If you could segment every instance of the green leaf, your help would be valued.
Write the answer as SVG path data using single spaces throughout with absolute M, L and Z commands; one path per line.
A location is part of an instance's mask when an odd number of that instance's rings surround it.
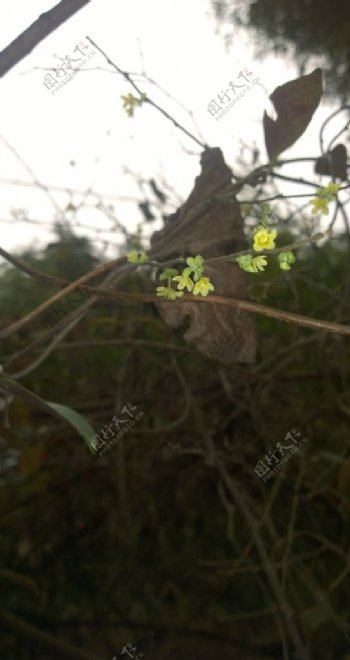
M 59 404 L 46 401 L 12 379 L 2 371 L 0 366 L 0 381 L 1 385 L 6 391 L 10 391 L 12 394 L 16 395 L 34 405 L 39 407 L 60 420 L 68 421 L 73 428 L 83 437 L 92 453 L 95 454 L 96 450 L 91 447 L 90 443 L 95 434 L 93 429 L 87 420 L 75 411 L 66 406 Z
M 94 430 L 88 421 L 81 415 L 72 409 L 64 405 L 52 402 L 47 402 L 59 415 L 71 424 L 79 434 L 83 437 L 92 453 L 96 453 L 94 449 L 91 447 L 90 443 L 93 438 L 95 434 Z
M 159 278 L 162 282 L 162 280 L 166 280 L 173 277 L 178 275 L 178 271 L 176 269 L 170 268 L 166 268 L 162 273 Z

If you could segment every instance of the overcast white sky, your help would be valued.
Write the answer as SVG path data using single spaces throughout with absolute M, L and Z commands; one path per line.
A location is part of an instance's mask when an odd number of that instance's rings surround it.
M 125 172 L 125 167 L 146 179 L 163 177 L 176 192 L 178 201 L 186 198 L 199 171 L 200 148 L 152 108 L 147 106 L 136 110 L 135 118 L 127 118 L 119 96 L 133 91 L 124 79 L 109 68 L 99 53 L 66 85 L 54 95 L 42 83 L 47 70 L 57 65 L 58 59 L 73 54 L 74 46 L 88 35 L 101 47 L 118 66 L 130 72 L 144 71 L 181 104 L 192 111 L 205 141 L 211 146 L 221 146 L 228 164 L 234 168 L 241 141 L 250 148 L 257 144 L 266 160 L 261 119 L 269 103 L 262 87 L 256 87 L 218 123 L 206 111 L 209 100 L 218 94 L 241 66 L 246 66 L 258 74 L 269 95 L 277 86 L 299 75 L 296 66 L 267 53 L 265 61 L 256 62 L 250 34 L 238 34 L 227 51 L 222 36 L 216 34 L 210 3 L 206 0 L 146 0 L 127 0 L 94 0 L 53 33 L 1 80 L 0 167 L 0 245 L 6 249 L 44 246 L 50 239 L 55 206 L 45 192 L 26 186 L 15 185 L 9 181 L 32 182 L 33 178 L 23 163 L 30 167 L 41 184 L 83 191 L 90 188 L 102 194 L 107 203 L 114 203 L 118 219 L 129 229 L 133 229 L 141 217 L 136 205 L 127 199 L 143 199 L 135 180 Z M 4 47 L 40 15 L 58 3 L 47 0 L 3 0 L 0 6 L 0 49 Z M 334 108 L 323 102 L 304 135 L 284 156 L 312 156 L 319 154 L 318 133 L 321 122 Z M 145 92 L 191 131 L 198 135 L 190 117 L 176 102 L 150 84 L 139 83 Z M 96 210 L 83 209 L 77 217 L 84 226 L 110 229 L 110 223 Z M 12 209 L 25 209 L 35 223 L 17 222 L 11 215 Z M 286 171 L 314 180 L 309 164 Z M 63 210 L 69 199 L 67 193 L 52 191 L 53 199 Z M 112 246 L 121 240 L 116 233 L 105 234 Z M 332 124 L 330 136 L 342 125 Z M 83 196 L 76 194 L 72 200 L 78 204 Z M 250 189 L 246 188 L 243 194 L 248 200 Z M 77 232 L 93 236 L 92 232 L 81 230 Z M 303 188 L 293 192 L 310 192 Z M 9 146 L 21 157 L 22 163 Z

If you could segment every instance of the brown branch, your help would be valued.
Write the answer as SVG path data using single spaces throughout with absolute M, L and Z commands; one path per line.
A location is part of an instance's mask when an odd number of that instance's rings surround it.
M 28 623 L 24 620 L 4 610 L 0 610 L 0 620 L 3 626 L 17 635 L 48 649 L 53 652 L 60 652 L 60 657 L 69 658 L 76 660 L 103 660 L 100 655 L 96 655 L 82 650 L 47 633 Z
M 301 315 L 259 304 L 251 301 L 216 295 L 209 295 L 206 297 L 197 297 L 190 294 L 185 294 L 181 299 L 176 301 L 176 305 L 185 302 L 191 302 L 195 304 L 215 304 L 224 305 L 237 308 L 249 312 L 253 312 L 289 323 L 311 328 L 317 330 L 322 330 L 350 336 L 350 326 L 340 324 L 320 319 L 314 319 Z M 175 304 L 171 301 L 167 301 L 151 293 L 132 293 L 125 291 L 109 291 L 90 287 L 80 286 L 81 289 L 93 294 L 106 298 L 127 303 L 147 303 L 162 302 L 162 304 Z
M 55 350 L 62 350 L 80 348 L 111 347 L 118 346 L 125 346 L 160 348 L 163 350 L 169 350 L 173 351 L 191 353 L 191 348 L 173 343 L 165 342 L 156 340 L 140 339 L 130 339 L 125 337 L 121 339 L 113 339 L 73 341 L 59 344 L 55 348 Z M 40 350 L 42 349 L 35 349 L 35 352 Z
M 301 315 L 277 309 L 249 301 L 222 296 L 217 296 L 209 295 L 205 298 L 200 298 L 187 294 L 176 304 L 180 304 L 183 301 L 189 301 L 195 304 L 222 304 L 246 311 L 253 312 L 289 323 L 294 323 L 300 326 L 350 336 L 350 326 L 340 324 L 318 319 L 314 319 Z M 145 294 L 131 293 L 124 291 L 111 291 L 89 287 L 81 286 L 80 288 L 85 290 L 90 293 L 107 299 L 116 300 L 127 303 L 152 303 L 159 302 L 159 297 L 154 294 Z M 41 343 L 43 338 L 39 337 L 28 347 L 5 362 L 3 366 L 7 369 L 19 358 L 29 354 Z M 37 309 L 20 321 L 22 326 L 37 314 Z M 64 323 L 67 319 L 63 319 L 55 328 L 46 333 L 45 337 L 54 333 L 57 328 L 61 328 Z M 10 329 L 13 331 L 16 329 L 14 324 L 0 334 L 8 336 Z M 69 319 L 74 315 L 78 315 L 80 311 L 76 310 L 67 318 Z M 162 299 L 162 303 L 167 304 L 173 304 L 173 302 L 169 302 Z M 73 282 L 69 287 L 73 290 Z M 83 278 L 76 281 L 80 283 Z
M 35 47 L 43 40 L 78 11 L 90 2 L 90 0 L 62 0 L 59 4 L 43 14 L 3 50 L 0 54 L 0 77 L 2 77 L 25 57 L 30 54 Z
M 108 620 L 107 622 L 105 618 L 101 620 L 96 619 L 90 620 L 78 619 L 80 620 L 50 621 L 45 620 L 45 626 L 49 628 L 56 627 L 63 628 L 85 626 L 93 629 L 98 627 L 107 628 L 115 627 L 118 631 L 123 628 L 129 628 L 138 631 L 152 632 L 159 635 L 163 635 L 168 633 L 182 637 L 189 638 L 194 638 L 211 640 L 215 640 L 219 642 L 228 642 L 239 649 L 243 649 L 255 651 L 258 649 L 262 658 L 266 657 L 270 659 L 269 648 L 265 646 L 262 648 L 253 643 L 248 643 L 235 638 L 224 631 L 216 632 L 204 627 L 200 629 L 187 628 L 180 624 L 169 624 L 149 622 L 133 621 L 125 618 L 115 621 Z M 260 610 L 258 616 L 262 615 Z
M 40 304 L 38 307 L 23 318 L 14 323 L 8 328 L 0 332 L 0 338 L 5 338 L 9 336 L 14 332 L 22 327 L 28 322 L 33 319 L 39 314 L 47 309 L 51 305 L 75 290 L 79 288 L 80 284 L 112 269 L 121 264 L 125 263 L 126 259 L 124 256 L 110 261 L 106 262 L 87 274 L 84 275 L 74 282 L 66 282 L 65 288 L 55 294 L 45 302 Z M 19 260 L 14 257 L 11 257 L 10 261 L 29 274 L 39 277 L 39 272 L 27 266 L 23 269 L 24 264 Z M 54 278 L 46 276 L 42 273 L 40 275 L 40 279 L 46 279 L 47 281 L 54 282 Z M 0 249 L 0 254 L 4 255 L 8 253 L 2 249 Z M 131 271 L 134 267 L 130 264 L 129 264 Z
M 0 374 L 0 379 L 1 387 L 17 396 L 42 409 L 50 415 L 62 422 L 62 418 L 60 414 L 56 412 L 56 410 L 49 405 L 45 401 L 29 390 L 28 390 L 18 383 L 14 381 L 1 371 Z
M 110 299 L 128 302 L 143 303 L 159 302 L 159 298 L 154 294 L 145 294 L 131 293 L 124 291 L 114 291 L 97 288 L 82 286 L 82 284 L 98 274 L 117 266 L 121 267 L 122 272 L 117 279 L 120 279 L 134 269 L 133 265 L 125 263 L 125 257 L 120 258 L 104 264 L 93 271 L 83 276 L 74 282 L 70 282 L 59 278 L 54 278 L 27 266 L 20 260 L 10 255 L 4 250 L 0 248 L 0 254 L 22 270 L 33 276 L 48 282 L 58 284 L 65 288 L 34 310 L 24 318 L 16 322 L 0 333 L 0 337 L 7 337 L 33 319 L 51 304 L 75 289 L 79 288 L 91 294 Z M 186 294 L 182 300 L 190 300 L 194 303 L 222 304 L 235 307 L 249 312 L 253 312 L 305 327 L 346 335 L 350 335 L 350 327 L 340 324 L 308 317 L 280 310 L 249 301 L 221 296 L 208 296 L 204 298 L 197 298 Z M 7 369 L 17 358 L 30 353 L 48 337 L 62 327 L 66 321 L 79 316 L 79 309 L 73 312 L 56 326 L 42 337 L 36 339 L 31 346 L 8 360 L 4 365 Z
M 96 275 L 118 265 L 125 264 L 125 256 L 97 268 L 93 273 L 83 276 L 73 283 L 61 278 L 56 278 L 34 269 L 26 265 L 20 260 L 0 248 L 0 254 L 13 264 L 28 274 L 44 281 L 66 287 L 65 291 L 60 291 L 52 298 L 41 306 L 40 312 L 70 292 L 78 288 L 86 292 L 114 300 L 136 302 L 159 302 L 159 298 L 154 294 L 142 294 L 119 291 L 109 291 L 78 285 Z M 350 335 L 350 327 L 341 324 L 315 319 L 247 301 L 221 296 L 210 295 L 205 298 L 197 298 L 186 294 L 182 300 L 190 300 L 195 303 L 213 303 L 230 305 L 249 312 L 254 312 L 290 323 L 291 322 L 304 327 L 332 332 L 345 335 Z M 0 333 L 0 337 L 5 338 L 39 313 L 38 308 L 34 312 L 4 331 Z

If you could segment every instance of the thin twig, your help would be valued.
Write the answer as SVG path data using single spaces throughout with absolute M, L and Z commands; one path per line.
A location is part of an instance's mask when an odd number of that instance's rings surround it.
M 55 654 L 59 653 L 60 657 L 69 658 L 76 660 L 104 660 L 100 655 L 96 655 L 83 650 L 48 633 L 43 631 L 24 620 L 13 614 L 4 610 L 0 609 L 0 620 L 3 627 L 10 630 L 18 636 L 34 642 L 41 647 L 48 649 Z
M 208 145 L 204 144 L 180 124 L 172 117 L 162 108 L 147 96 L 143 103 L 148 103 L 160 112 L 164 116 L 173 123 L 175 127 L 179 129 L 183 132 L 200 146 L 204 149 L 208 148 Z M 130 85 L 134 88 L 137 93 L 141 96 L 143 93 L 138 86 L 132 79 L 129 73 L 120 69 L 94 41 L 87 35 L 86 38 L 105 58 L 108 63 L 125 78 Z
M 328 230 L 324 232 L 320 232 L 309 237 L 297 240 L 292 243 L 288 245 L 277 248 L 269 249 L 267 254 L 277 254 L 283 252 L 292 250 L 296 248 L 301 247 L 320 240 L 330 235 L 330 231 Z M 226 255 L 205 259 L 205 263 L 217 261 L 237 261 L 237 258 L 244 255 L 256 254 L 253 248 L 228 255 Z
M 273 565 L 269 559 L 268 554 L 259 531 L 257 522 L 249 509 L 239 488 L 235 483 L 234 479 L 228 474 L 224 465 L 217 453 L 213 442 L 211 441 L 213 451 L 215 456 L 215 460 L 222 478 L 224 482 L 246 522 L 252 538 L 255 544 L 269 581 L 287 630 L 299 655 L 300 660 L 311 660 L 300 636 L 299 632 L 294 620 L 293 614 L 289 607 L 284 595 L 277 573 Z

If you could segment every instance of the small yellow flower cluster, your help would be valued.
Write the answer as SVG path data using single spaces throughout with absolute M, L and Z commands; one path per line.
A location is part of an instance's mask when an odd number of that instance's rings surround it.
M 275 241 L 277 234 L 276 229 L 269 229 L 270 217 L 272 212 L 269 204 L 262 202 L 258 204 L 260 212 L 259 215 L 259 224 L 253 233 L 253 243 L 252 250 L 256 252 L 262 252 L 266 250 L 270 250 L 276 248 Z M 321 213 L 328 215 L 329 211 L 328 206 L 330 202 L 335 200 L 341 185 L 331 182 L 326 187 L 318 189 L 316 193 L 316 197 L 308 203 L 313 204 L 312 214 Z M 245 254 L 235 258 L 240 267 L 247 272 L 256 273 L 263 271 L 266 265 L 266 256 L 255 257 L 251 254 Z M 290 270 L 291 266 L 296 260 L 292 251 L 279 252 L 278 259 L 280 268 L 285 271 Z M 241 210 L 244 216 L 249 215 L 252 207 L 252 203 L 241 203 Z
M 252 251 L 259 252 L 276 248 L 275 241 L 277 234 L 276 229 L 268 229 L 269 217 L 268 215 L 271 211 L 268 204 L 261 204 L 260 206 L 262 213 L 261 224 L 257 227 L 253 233 L 253 242 Z M 240 255 L 236 259 L 238 265 L 247 272 L 256 273 L 264 270 L 267 264 L 267 256 L 263 255 L 254 257 L 252 253 Z M 290 265 L 296 261 L 294 254 L 290 251 L 280 253 L 278 259 L 281 270 L 290 270 Z
M 267 250 L 275 248 L 275 239 L 277 235 L 277 231 L 267 229 L 266 226 L 259 225 L 253 235 L 253 250 L 256 252 L 262 252 L 263 250 Z M 267 257 L 263 255 L 255 257 L 251 254 L 248 254 L 237 257 L 237 262 L 242 269 L 248 272 L 257 273 L 260 271 L 264 271 L 264 269 L 267 264 Z
M 340 187 L 340 185 L 333 182 L 330 182 L 327 187 L 321 188 L 317 190 L 316 197 L 308 203 L 313 204 L 312 214 L 321 213 L 327 215 L 329 214 L 329 210 L 328 206 L 329 202 L 335 200 Z
M 199 254 L 195 257 L 188 257 L 186 261 L 187 265 L 180 276 L 175 269 L 166 269 L 159 278 L 167 280 L 167 286 L 157 287 L 156 291 L 158 296 L 164 297 L 169 300 L 174 300 L 179 297 L 183 296 L 183 288 L 195 295 L 207 296 L 209 292 L 214 290 L 214 286 L 207 277 L 202 276 L 204 269 L 204 260 Z M 171 286 L 171 282 L 177 282 L 178 290 L 174 290 Z
M 135 97 L 132 93 L 129 93 L 129 94 L 125 96 L 120 96 L 123 101 L 123 106 L 125 110 L 129 117 L 133 117 L 135 108 L 141 106 L 142 104 L 146 99 L 146 94 L 141 94 L 140 98 Z

